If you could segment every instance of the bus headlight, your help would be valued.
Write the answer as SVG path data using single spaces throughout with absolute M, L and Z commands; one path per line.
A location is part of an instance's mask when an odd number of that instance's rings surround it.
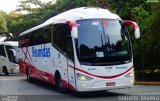
M 93 80 L 93 78 L 80 73 L 77 73 L 77 79 L 80 80 L 84 81 Z
M 134 77 L 134 72 L 132 71 L 133 72 L 130 72 L 124 76 L 127 78 Z

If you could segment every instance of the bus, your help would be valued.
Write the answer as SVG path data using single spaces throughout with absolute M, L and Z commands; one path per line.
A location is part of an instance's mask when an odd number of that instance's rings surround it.
M 19 73 L 19 69 L 18 60 L 16 56 L 16 52 L 18 48 L 18 41 L 7 41 L 3 42 L 0 42 L 0 74 L 3 73 L 6 75 L 9 75 L 9 73 Z
M 133 30 L 136 39 L 140 37 L 140 31 L 138 26 L 135 22 L 127 20 L 122 20 L 118 15 L 111 13 L 108 9 L 89 7 L 81 7 L 79 8 L 72 9 L 57 15 L 49 19 L 43 23 L 30 29 L 25 31 L 20 34 L 19 49 L 20 47 L 20 59 L 19 61 L 20 71 L 22 75 L 26 75 L 28 81 L 36 79 L 54 84 L 60 91 L 65 91 L 65 88 L 75 91 L 80 92 L 97 91 L 113 89 L 128 88 L 132 87 L 134 84 L 134 75 L 133 58 L 130 35 L 129 34 L 128 27 Z

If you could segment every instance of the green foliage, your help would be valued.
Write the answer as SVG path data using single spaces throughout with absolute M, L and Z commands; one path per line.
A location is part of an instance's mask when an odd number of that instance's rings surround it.
M 138 21 L 141 28 L 142 35 L 141 39 L 138 40 L 138 42 L 136 41 L 133 42 L 134 55 L 135 59 L 135 63 L 138 67 L 137 70 L 144 69 L 144 67 L 146 67 L 149 69 L 153 71 L 156 69 L 159 69 L 160 63 L 160 58 L 159 60 L 160 54 L 160 41 L 159 43 L 160 37 L 160 25 L 159 27 L 160 21 L 160 7 L 158 3 L 154 4 L 150 3 L 149 5 L 148 3 L 144 5 L 139 7 L 136 12 L 133 13 L 138 15 L 135 15 L 135 18 L 138 18 Z M 152 10 L 147 10 L 148 6 L 152 8 Z M 136 13 L 137 12 L 139 13 Z
M 108 9 L 109 8 L 109 4 L 107 0 L 88 0 L 87 5 L 88 6 L 94 7 L 98 7 Z
M 4 36 L 4 33 L 7 32 L 7 26 L 6 17 L 6 13 L 2 11 L 0 11 L 0 35 L 3 36 Z
M 136 7 L 140 5 L 141 5 L 147 1 L 145 0 L 108 0 L 110 5 L 110 9 L 119 15 L 121 15 L 119 16 L 123 19 L 131 19 L 129 20 L 133 19 L 132 16 L 132 11 L 131 13 L 132 8 Z

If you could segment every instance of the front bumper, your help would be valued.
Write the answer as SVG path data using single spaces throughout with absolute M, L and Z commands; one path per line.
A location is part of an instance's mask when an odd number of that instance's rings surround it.
M 11 71 L 11 73 L 16 73 L 16 74 L 20 73 L 18 65 L 17 67 L 14 67 Z
M 122 80 L 124 79 L 120 79 L 116 80 L 104 80 L 92 82 L 87 81 L 89 82 L 85 81 L 81 81 L 81 83 L 78 83 L 77 86 L 77 91 L 81 92 L 90 91 L 98 91 L 105 90 L 120 89 L 129 88 L 133 86 L 134 84 L 134 79 L 130 79 Z M 109 86 L 105 84 L 109 83 L 113 83 L 112 82 L 116 83 L 113 85 L 109 85 Z

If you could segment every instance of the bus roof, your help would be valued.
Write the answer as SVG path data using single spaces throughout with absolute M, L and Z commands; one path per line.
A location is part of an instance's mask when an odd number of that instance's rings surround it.
M 90 7 L 79 7 L 81 8 L 77 8 L 69 10 L 65 12 L 59 14 L 53 17 L 41 24 L 28 30 L 21 33 L 20 36 L 28 33 L 43 27 L 53 23 L 65 23 L 67 21 L 75 21 L 85 19 L 117 19 L 121 20 L 121 18 L 116 14 L 110 12 L 109 10 L 100 8 Z
M 0 42 L 0 45 L 5 45 L 14 46 L 18 46 L 18 42 L 16 41 L 3 41 L 5 42 Z

